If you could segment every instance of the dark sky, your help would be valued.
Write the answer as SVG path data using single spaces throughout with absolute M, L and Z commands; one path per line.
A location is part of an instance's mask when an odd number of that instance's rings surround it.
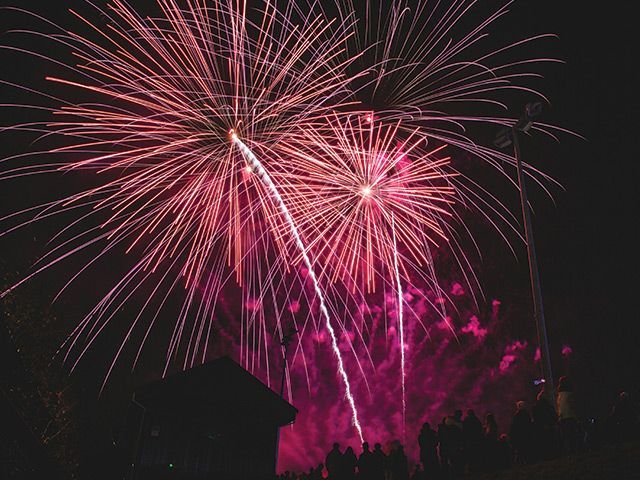
M 638 119 L 637 27 L 632 12 L 633 1 L 589 2 L 543 0 L 517 2 L 508 20 L 501 23 L 501 28 L 524 34 L 551 32 L 560 35 L 553 52 L 567 64 L 549 69 L 543 87 L 552 104 L 545 113 L 544 119 L 584 135 L 586 141 L 564 136 L 560 145 L 528 140 L 523 143 L 523 152 L 527 160 L 541 167 L 561 182 L 566 190 L 555 192 L 555 205 L 537 192 L 533 199 L 536 208 L 535 229 L 550 339 L 554 345 L 570 344 L 576 353 L 575 372 L 584 382 L 591 381 L 594 389 L 610 392 L 622 388 L 639 390 L 638 375 L 634 369 L 639 364 L 640 320 L 638 300 L 638 250 L 637 239 L 639 162 L 637 157 Z M 507 255 L 487 271 L 501 270 L 501 274 L 484 278 L 489 293 L 503 294 L 507 288 L 527 293 L 526 255 L 521 248 L 518 262 Z M 44 68 L 1 51 L 3 78 L 26 79 L 38 86 L 43 84 Z M 39 12 L 59 22 L 68 16 L 58 2 L 40 2 L 33 0 L 0 0 L 0 5 L 16 5 Z M 4 185 L 0 191 L 3 212 L 11 210 L 13 201 Z M 13 256 L 14 242 L 2 240 L 4 254 Z M 0 27 L 5 31 L 10 17 L 0 13 Z M 1 148 L 11 151 L 18 147 L 14 144 L 4 144 Z M 7 122 L 6 113 L 1 112 L 3 125 Z M 36 198 L 38 191 L 26 194 Z M 510 285 L 501 284 L 505 277 Z
M 639 285 L 638 222 L 638 183 L 640 170 L 635 145 L 639 123 L 635 114 L 638 104 L 636 93 L 639 77 L 632 51 L 637 40 L 630 3 L 624 2 L 520 2 L 514 9 L 513 27 L 524 32 L 552 32 L 558 35 L 557 56 L 567 64 L 549 70 L 543 90 L 551 102 L 544 119 L 578 132 L 585 137 L 585 141 L 563 138 L 561 144 L 541 144 L 529 140 L 522 145 L 525 158 L 552 174 L 567 190 L 555 193 L 555 205 L 540 195 L 533 198 L 536 211 L 534 224 L 549 334 L 555 352 L 565 342 L 576 351 L 572 374 L 580 378 L 585 389 L 595 395 L 607 396 L 620 388 L 639 389 L 639 377 L 635 368 L 639 363 L 640 318 L 636 299 Z M 526 280 L 526 258 L 521 250 L 519 275 L 510 276 L 521 290 Z
M 559 57 L 567 62 L 551 76 L 546 90 L 552 102 L 550 116 L 552 120 L 583 135 L 587 141 L 565 141 L 552 149 L 553 164 L 547 169 L 562 182 L 567 191 L 556 195 L 556 207 L 542 201 L 536 217 L 536 233 L 550 335 L 557 342 L 562 341 L 579 346 L 581 377 L 609 389 L 640 387 L 634 366 L 639 365 L 638 344 L 640 328 L 637 303 L 638 273 L 638 182 L 640 178 L 635 143 L 639 123 L 635 114 L 638 103 L 635 93 L 639 79 L 633 53 L 637 40 L 630 4 L 622 2 L 524 2 L 523 17 L 535 21 L 545 30 L 559 34 Z M 525 148 L 536 156 L 535 147 L 529 143 Z

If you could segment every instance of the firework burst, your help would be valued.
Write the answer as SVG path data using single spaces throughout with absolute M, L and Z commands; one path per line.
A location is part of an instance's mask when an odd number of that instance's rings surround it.
M 86 104 L 65 102 L 53 110 L 55 121 L 14 127 L 61 135 L 64 146 L 43 152 L 63 159 L 58 163 L 45 163 L 5 169 L 4 180 L 18 176 L 73 171 L 92 171 L 100 180 L 98 185 L 22 213 L 36 215 L 19 226 L 72 210 L 80 217 L 56 236 L 57 243 L 40 261 L 32 276 L 84 250 L 99 248 L 93 259 L 71 279 L 75 280 L 100 259 L 122 250 L 136 257 L 134 264 L 74 330 L 65 345 L 67 357 L 75 352 L 74 367 L 122 306 L 147 284 L 153 290 L 130 326 L 114 358 L 114 364 L 136 327 L 145 331 L 135 358 L 135 363 L 172 290 L 186 288 L 185 300 L 166 351 L 165 373 L 172 359 L 182 356 L 184 367 L 204 359 L 214 326 L 213 314 L 220 291 L 232 275 L 243 289 L 244 299 L 262 299 L 269 289 L 277 289 L 296 244 L 279 209 L 232 140 L 231 131 L 239 132 L 252 151 L 264 157 L 265 169 L 278 162 L 277 143 L 317 120 L 339 104 L 347 79 L 341 73 L 344 66 L 336 59 L 344 49 L 348 24 L 338 25 L 318 14 L 296 19 L 289 9 L 281 11 L 269 0 L 248 12 L 246 2 L 215 2 L 158 0 L 158 18 L 144 18 L 124 2 L 115 0 L 106 11 L 99 11 L 103 25 L 90 20 L 90 16 L 71 12 L 94 36 L 79 35 L 61 29 L 51 37 L 70 48 L 80 63 L 68 68 L 68 76 L 47 77 L 52 82 L 76 92 L 83 91 L 98 99 Z M 261 313 L 248 313 L 243 323 L 248 353 L 263 345 L 266 362 L 267 326 Z M 144 312 L 156 308 L 145 319 Z
M 453 156 L 468 159 L 451 167 L 459 174 L 451 182 L 456 189 L 459 202 L 472 209 L 494 226 L 497 233 L 510 245 L 507 232 L 521 238 L 518 220 L 496 194 L 473 177 L 471 165 L 489 165 L 517 189 L 514 156 L 496 149 L 491 143 L 497 130 L 502 127 L 514 125 L 521 112 L 510 114 L 506 103 L 526 103 L 532 96 L 548 101 L 536 87 L 536 82 L 543 76 L 538 72 L 544 63 L 561 63 L 559 59 L 535 54 L 548 49 L 544 46 L 556 37 L 551 33 L 500 42 L 488 41 L 508 13 L 515 1 L 498 2 L 497 6 L 488 7 L 477 0 L 454 0 L 447 2 L 434 2 L 423 0 L 368 0 L 349 44 L 351 52 L 364 52 L 357 60 L 358 68 L 367 71 L 368 77 L 359 77 L 352 85 L 355 97 L 373 111 L 366 116 L 373 121 L 402 121 L 403 135 L 411 135 L 418 128 L 430 141 L 448 145 Z M 548 187 L 554 180 L 531 165 L 524 165 L 528 176 L 550 195 Z M 542 133 L 556 140 L 559 133 L 569 131 L 537 121 L 532 132 Z M 357 10 L 352 0 L 336 0 L 340 10 L 345 17 Z M 461 269 L 468 272 L 470 266 L 457 245 Z
M 400 263 L 400 268 L 406 277 L 411 266 L 423 267 L 430 262 L 426 253 L 430 248 L 447 242 L 446 226 L 452 217 L 451 210 L 456 192 L 450 184 L 451 174 L 445 171 L 450 158 L 443 154 L 444 146 L 427 150 L 423 148 L 425 140 L 417 131 L 399 140 L 400 121 L 390 126 L 363 121 L 361 114 L 342 118 L 335 116 L 327 127 L 329 133 L 319 128 L 306 132 L 306 142 L 282 146 L 288 166 L 287 183 L 293 186 L 285 198 L 294 206 L 293 214 L 301 219 L 299 226 L 310 247 L 324 266 L 324 273 L 333 283 L 339 279 L 350 285 L 352 290 L 363 283 L 367 291 L 374 291 L 380 276 L 387 277 L 394 269 L 394 234 L 407 251 Z

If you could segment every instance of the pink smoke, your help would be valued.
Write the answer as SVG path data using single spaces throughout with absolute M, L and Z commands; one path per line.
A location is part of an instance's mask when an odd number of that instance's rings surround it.
M 403 297 L 405 302 L 406 382 L 406 428 L 403 436 L 401 398 L 400 355 L 395 298 L 383 290 L 363 298 L 329 296 L 339 344 L 350 379 L 365 437 L 370 444 L 379 442 L 385 445 L 394 440 L 402 441 L 411 461 L 417 460 L 417 435 L 422 424 L 427 421 L 434 426 L 456 409 L 473 408 L 481 418 L 488 412 L 496 414 L 501 431 L 507 431 L 514 401 L 535 397 L 531 381 L 537 374 L 533 361 L 535 344 L 523 339 L 511 339 L 505 333 L 513 318 L 521 318 L 513 304 L 492 300 L 488 308 L 475 304 L 468 287 L 463 294 L 445 299 L 438 290 L 422 283 L 406 287 Z M 299 332 L 291 346 L 289 355 L 290 373 L 284 396 L 299 409 L 296 423 L 281 430 L 278 470 L 305 471 L 323 461 L 333 442 L 338 441 L 345 448 L 350 445 L 359 453 L 361 449 L 344 396 L 344 389 L 336 372 L 336 361 L 329 345 L 328 334 L 322 322 L 317 322 L 318 308 L 307 281 L 300 279 L 298 289 L 291 290 L 284 299 L 279 320 L 284 327 L 293 322 Z M 282 368 L 279 338 L 275 333 L 261 338 L 257 332 L 258 345 L 268 344 L 259 353 L 240 348 L 241 330 L 237 325 L 245 302 L 234 302 L 231 291 L 222 302 L 225 316 L 217 319 L 216 338 L 221 341 L 211 347 L 211 357 L 229 352 L 229 345 L 233 345 L 235 357 L 249 370 L 277 391 Z M 268 314 L 271 305 L 252 302 L 252 308 L 262 308 Z M 254 330 L 244 328 L 244 338 L 253 341 Z M 456 280 L 443 278 L 444 284 L 454 285 Z M 268 324 L 267 332 L 278 331 Z
M 469 323 L 460 330 L 464 333 L 471 333 L 475 337 L 481 340 L 485 337 L 488 332 L 488 330 L 480 326 L 479 318 L 474 315 L 469 319 Z
M 450 294 L 454 296 L 461 296 L 465 294 L 465 290 L 464 289 L 460 283 L 457 282 L 453 284 Z
M 495 413 L 504 432 L 507 428 L 513 402 L 527 397 L 528 379 L 534 377 L 531 359 L 534 353 L 528 341 L 503 339 L 492 334 L 507 319 L 501 318 L 495 300 L 490 314 L 485 318 L 480 315 L 466 292 L 454 297 L 455 305 L 446 305 L 451 314 L 442 319 L 432 304 L 445 304 L 443 299 L 426 290 L 412 289 L 405 299 L 408 315 L 405 328 L 407 370 L 406 385 L 407 393 L 406 431 L 403 439 L 399 364 L 400 355 L 395 317 L 395 303 L 390 295 L 378 294 L 379 301 L 355 305 L 353 310 L 359 312 L 358 319 L 368 325 L 361 338 L 351 323 L 346 323 L 341 343 L 352 384 L 366 441 L 372 444 L 378 441 L 384 445 L 394 440 L 402 441 L 411 460 L 417 459 L 417 434 L 425 421 L 437 426 L 444 415 L 452 413 L 456 408 L 474 408 L 478 414 Z M 302 471 L 323 461 L 333 442 L 338 441 L 343 449 L 351 445 L 357 453 L 361 451 L 335 370 L 335 361 L 327 347 L 309 337 L 301 339 L 306 358 L 297 357 L 291 371 L 293 390 L 292 402 L 300 411 L 295 424 L 282 430 L 278 470 Z

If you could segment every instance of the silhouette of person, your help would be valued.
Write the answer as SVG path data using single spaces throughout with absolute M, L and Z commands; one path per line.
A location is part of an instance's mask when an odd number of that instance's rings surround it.
M 445 416 L 442 421 L 438 426 L 438 431 L 440 462 L 443 477 L 447 478 L 451 464 L 451 445 L 450 422 L 449 417 Z
M 488 413 L 485 418 L 484 431 L 485 438 L 488 439 L 498 441 L 498 427 L 496 422 L 495 417 L 492 413 Z
M 418 437 L 418 442 L 420 449 L 420 460 L 424 468 L 423 477 L 426 479 L 438 478 L 440 467 L 437 451 L 438 443 L 438 437 L 436 432 L 431 428 L 429 423 L 424 423 Z
M 379 442 L 374 445 L 373 458 L 373 480 L 384 480 L 385 476 L 385 471 L 387 467 L 387 456 L 383 451 Z
M 394 447 L 389 455 L 388 462 L 389 466 L 390 480 L 409 480 L 408 461 L 402 445 L 397 441 L 394 442 Z
M 338 442 L 334 443 L 331 451 L 327 455 L 325 461 L 325 465 L 329 475 L 329 479 L 334 480 L 340 480 L 341 475 L 342 459 L 342 454 L 340 451 L 340 446 Z
M 497 451 L 498 455 L 497 457 L 498 461 L 497 466 L 500 469 L 506 469 L 511 467 L 513 462 L 513 453 L 510 445 L 509 444 L 509 440 L 507 434 L 501 434 L 498 440 L 498 447 Z
M 462 418 L 463 414 L 462 410 L 455 410 L 455 411 L 452 417 L 452 424 L 455 428 L 451 430 L 452 457 L 451 457 L 453 470 L 457 474 L 463 473 L 465 464 L 464 451 L 464 442 Z
M 628 442 L 638 438 L 638 416 L 634 405 L 630 396 L 626 391 L 621 391 L 611 413 L 607 419 L 607 427 L 610 440 L 615 443 L 624 442 Z
M 480 471 L 480 465 L 482 457 L 482 449 L 484 436 L 483 431 L 483 426 L 481 422 L 475 414 L 474 410 L 469 409 L 466 416 L 463 421 L 463 440 L 466 460 L 469 466 L 469 471 L 472 473 L 476 473 Z
M 411 477 L 411 480 L 424 480 L 427 478 L 423 469 L 420 463 L 417 463 L 415 467 L 414 471 Z
M 441 447 L 441 464 L 443 472 L 446 476 L 449 471 L 453 471 L 454 475 L 462 473 L 464 465 L 463 450 L 462 423 L 461 421 L 462 411 L 457 409 L 454 415 L 445 417 L 442 429 L 439 428 L 438 435 Z
M 373 480 L 375 477 L 375 464 L 374 466 L 375 461 L 374 454 L 370 451 L 368 442 L 364 442 L 362 445 L 363 451 L 358 460 L 359 480 Z
M 495 471 L 498 467 L 499 462 L 498 453 L 499 448 L 498 443 L 499 440 L 498 427 L 495 417 L 492 413 L 488 413 L 485 417 L 484 432 L 484 460 L 483 462 L 484 470 L 490 472 Z
M 348 446 L 342 457 L 341 468 L 342 471 L 341 478 L 345 480 L 355 480 L 357 462 L 357 458 L 352 447 Z
M 315 469 L 312 469 L 312 471 L 309 476 L 310 480 L 322 480 L 323 478 L 323 474 L 324 464 L 320 463 Z
M 536 402 L 532 409 L 533 431 L 534 454 L 537 460 L 545 460 L 553 458 L 556 455 L 558 444 L 556 431 L 557 427 L 557 420 L 556 413 L 553 407 L 546 397 L 544 386 L 537 395 Z
M 547 399 L 544 386 L 541 388 L 536 398 L 536 402 L 532 410 L 532 415 L 533 421 L 541 425 L 548 426 L 554 426 L 557 422 L 556 414 L 553 407 Z
M 460 409 L 454 411 L 453 420 L 457 427 L 462 428 L 462 418 L 463 414 L 462 410 L 458 410 Z
M 526 410 L 524 401 L 518 401 L 516 404 L 516 411 L 513 416 L 509 434 L 510 441 L 515 451 L 516 459 L 517 463 L 526 464 L 531 462 L 531 448 L 532 426 L 531 418 L 528 411 Z
M 564 449 L 565 453 L 570 454 L 575 453 L 579 447 L 579 431 L 578 416 L 576 412 L 575 396 L 573 392 L 572 384 L 567 376 L 562 376 L 559 380 L 557 390 L 557 411 Z

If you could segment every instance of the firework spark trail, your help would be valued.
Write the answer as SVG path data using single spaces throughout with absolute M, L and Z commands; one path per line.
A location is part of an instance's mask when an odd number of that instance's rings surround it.
M 391 223 L 393 244 L 393 262 L 395 277 L 397 296 L 397 318 L 399 329 L 399 336 L 401 357 L 401 380 L 402 402 L 402 428 L 403 442 L 405 442 L 406 414 L 406 394 L 405 381 L 406 377 L 405 362 L 404 320 L 403 301 L 403 293 L 398 264 L 398 254 L 395 230 L 395 219 L 393 214 Z
M 276 186 L 258 159 L 248 147 L 240 140 L 235 132 L 232 132 L 232 140 L 238 147 L 250 164 L 275 201 L 287 223 L 305 264 L 314 286 L 315 292 L 319 300 L 319 305 L 331 338 L 332 347 L 338 363 L 338 369 L 343 381 L 345 389 L 345 393 L 352 412 L 352 421 L 357 430 L 361 443 L 364 439 L 361 426 L 358 419 L 358 414 L 347 373 L 344 366 L 337 340 L 325 302 L 324 296 L 321 289 L 312 264 L 309 258 L 294 221 Z

